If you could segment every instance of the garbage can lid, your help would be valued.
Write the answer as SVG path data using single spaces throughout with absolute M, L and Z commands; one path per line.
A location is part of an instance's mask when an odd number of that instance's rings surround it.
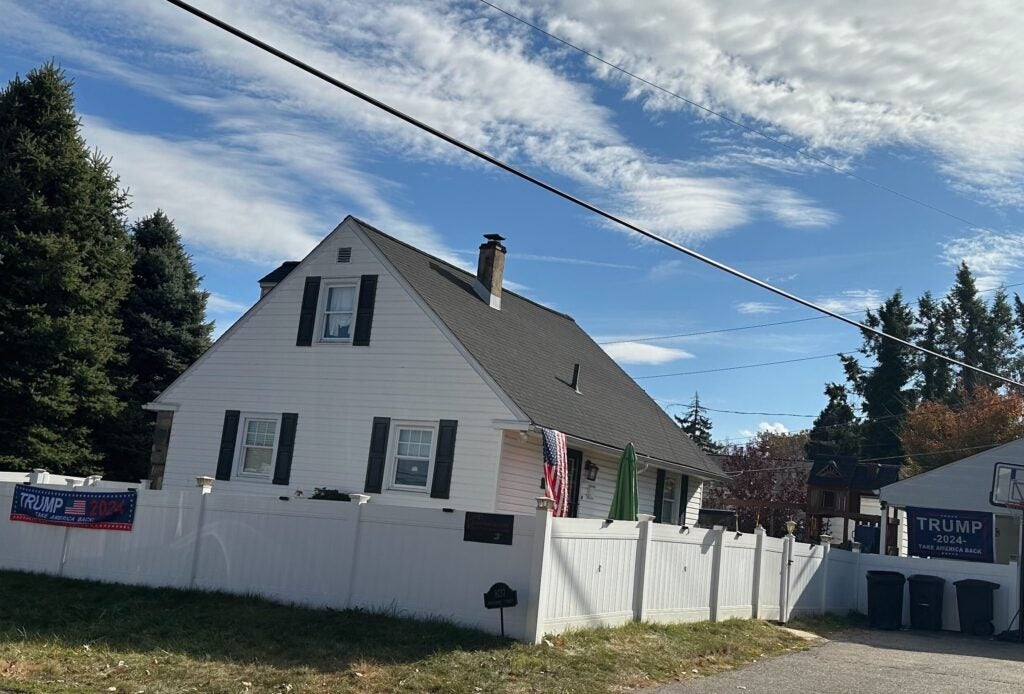
M 954 586 L 959 586 L 979 588 L 987 588 L 993 590 L 1000 588 L 1000 584 L 988 581 L 977 579 L 963 579 L 958 581 L 954 582 Z
M 913 582 L 924 583 L 945 584 L 945 579 L 939 576 L 915 574 L 909 577 L 909 581 Z
M 888 571 L 873 570 L 867 572 L 867 577 L 870 581 L 893 582 L 898 582 L 902 583 L 906 580 L 904 575 L 900 572 Z

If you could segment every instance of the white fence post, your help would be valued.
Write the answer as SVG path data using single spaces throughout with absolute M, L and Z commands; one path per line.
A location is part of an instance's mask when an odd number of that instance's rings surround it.
M 780 608 L 779 621 L 784 624 L 788 621 L 790 605 L 790 575 L 795 537 L 791 534 L 787 534 L 783 539 L 783 548 L 781 565 L 780 584 L 780 593 L 779 600 Z
M 655 516 L 648 514 L 638 514 L 639 526 L 639 535 L 636 554 L 636 561 L 634 581 L 634 617 L 636 621 L 643 621 L 646 617 L 647 589 L 647 564 L 651 542 L 651 526 Z
M 40 468 L 35 468 L 29 474 L 28 481 L 30 485 L 34 485 L 47 484 L 49 475 L 47 470 Z
M 351 609 L 353 605 L 352 603 L 355 592 L 356 573 L 356 569 L 358 562 L 358 553 L 360 534 L 362 519 L 362 508 L 367 504 L 371 497 L 365 494 L 350 494 L 350 501 L 354 501 L 357 505 L 354 523 L 352 548 L 349 566 L 349 573 L 345 605 L 347 609 Z
M 189 589 L 194 588 L 197 575 L 201 541 L 206 509 L 206 498 L 212 491 L 214 478 L 207 476 L 198 476 L 196 479 L 196 485 L 200 488 L 201 492 L 200 503 L 196 530 L 193 545 L 193 552 L 189 583 Z
M 725 526 L 715 525 L 712 530 L 714 534 L 714 542 L 712 556 L 711 579 L 709 609 L 710 613 L 709 620 L 713 622 L 719 621 L 721 572 Z
M 550 556 L 550 546 L 553 521 L 552 513 L 554 505 L 553 500 L 546 497 L 538 497 L 536 501 L 536 520 L 534 528 L 533 549 L 531 564 L 530 591 L 528 602 L 525 640 L 529 643 L 540 643 L 544 634 L 546 605 L 546 583 L 545 569 Z
M 763 527 L 759 525 L 754 529 L 755 539 L 754 559 L 751 597 L 752 605 L 752 611 L 751 615 L 753 619 L 758 619 L 762 577 L 764 549 L 764 541 L 765 531 Z
M 827 534 L 820 535 L 822 554 L 821 563 L 819 568 L 821 583 L 821 607 L 820 611 L 823 615 L 828 612 L 828 561 L 831 543 L 831 536 Z

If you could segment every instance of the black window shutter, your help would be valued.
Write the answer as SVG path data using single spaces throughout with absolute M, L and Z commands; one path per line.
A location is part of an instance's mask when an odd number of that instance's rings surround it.
M 666 474 L 665 470 L 661 469 L 657 469 L 656 474 L 656 482 L 654 502 L 655 523 L 671 522 L 671 519 L 662 519 L 665 480 Z
M 225 413 L 217 467 L 215 476 L 217 480 L 230 480 L 235 454 L 235 446 L 237 438 L 240 415 L 240 410 L 227 410 Z
M 438 440 L 435 454 L 433 478 L 430 496 L 434 498 L 449 499 L 450 488 L 453 466 L 458 421 L 454 420 L 440 420 L 438 431 Z
M 297 346 L 311 346 L 316 319 L 317 305 L 319 297 L 321 277 L 317 276 L 306 277 L 302 299 L 296 343 Z
M 281 428 L 273 479 L 273 484 L 285 485 L 289 483 L 297 425 L 298 413 L 282 413 Z
M 369 493 L 381 493 L 387 452 L 388 438 L 390 426 L 390 419 L 385 417 L 375 417 L 373 421 L 364 492 Z
M 357 346 L 368 346 L 370 341 L 375 301 L 375 297 L 378 279 L 378 275 L 361 275 L 356 320 L 352 345 Z
M 689 476 L 683 474 L 680 495 L 680 516 L 681 518 L 680 522 L 682 525 L 686 525 L 686 516 L 687 502 L 689 495 L 689 485 L 690 481 Z

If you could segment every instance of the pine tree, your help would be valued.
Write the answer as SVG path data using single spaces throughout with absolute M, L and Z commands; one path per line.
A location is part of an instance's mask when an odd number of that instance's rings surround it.
M 213 324 L 205 322 L 205 311 L 208 293 L 200 289 L 200 282 L 173 222 L 158 210 L 155 214 L 136 222 L 132 229 L 131 245 L 134 259 L 131 287 L 120 311 L 128 341 L 127 362 L 119 374 L 124 385 L 120 393 L 126 407 L 110 428 L 102 444 L 106 455 L 106 476 L 115 479 L 136 480 L 147 476 L 152 438 L 153 416 L 141 407 L 150 402 L 208 348 Z
M 19 469 L 42 467 L 57 473 L 93 473 L 100 458 L 91 437 L 98 424 L 121 409 L 108 370 L 117 363 L 123 342 L 117 307 L 127 291 L 130 263 L 123 217 L 127 200 L 106 160 L 86 147 L 75 112 L 72 84 L 54 64 L 48 64 L 30 72 L 24 80 L 17 76 L 0 93 L 0 353 L 0 467 Z
M 1005 290 L 1000 287 L 995 294 L 989 308 L 985 328 L 983 355 L 981 367 L 993 373 L 1004 374 L 1002 373 L 1016 374 L 1020 365 L 1021 358 L 1017 340 L 1014 313 Z M 988 388 L 995 388 L 1000 384 L 991 378 L 981 377 Z
M 917 343 L 925 348 L 941 354 L 951 354 L 955 352 L 954 328 L 952 318 L 952 312 L 947 302 L 937 302 L 930 292 L 926 292 L 918 301 L 918 322 L 920 338 Z M 953 393 L 954 385 L 954 375 L 949 363 L 937 357 L 924 354 L 919 363 L 920 376 L 918 388 L 921 400 L 933 402 L 947 402 Z
M 987 357 L 986 341 L 990 336 L 990 322 L 988 310 L 983 300 L 979 297 L 974 277 L 966 263 L 962 262 L 956 274 L 956 281 L 949 294 L 949 303 L 955 312 L 957 355 L 963 362 L 983 368 Z M 977 385 L 984 384 L 988 379 L 971 370 L 961 369 L 960 380 L 964 392 L 970 393 Z
M 854 391 L 861 398 L 864 420 L 861 446 L 869 452 L 871 457 L 896 457 L 902 455 L 899 431 L 907 412 L 916 405 L 917 394 L 911 386 L 911 381 L 918 372 L 917 353 L 909 348 L 871 333 L 865 333 L 863 351 L 874 359 L 875 365 L 865 369 L 852 357 L 843 357 L 848 380 Z M 898 290 L 875 311 L 868 311 L 865 320 L 866 325 L 907 341 L 913 342 L 917 333 L 914 314 Z
M 677 423 L 695 444 L 703 451 L 708 454 L 714 454 L 719 452 L 719 446 L 712 440 L 712 424 L 710 418 L 705 414 L 707 410 L 700 405 L 699 394 L 696 393 L 690 403 L 688 412 L 682 417 L 676 416 Z
M 853 408 L 848 401 L 848 392 L 843 384 L 831 383 L 825 386 L 824 394 L 828 397 L 828 402 L 813 423 L 805 449 L 807 457 L 812 459 L 818 456 L 857 456 L 860 449 L 860 436 L 859 425 Z

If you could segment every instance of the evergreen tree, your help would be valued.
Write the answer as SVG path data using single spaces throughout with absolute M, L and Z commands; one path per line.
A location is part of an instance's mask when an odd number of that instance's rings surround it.
M 683 417 L 676 416 L 677 423 L 695 444 L 707 454 L 714 454 L 719 452 L 719 446 L 712 440 L 712 424 L 710 418 L 705 414 L 707 410 L 700 405 L 699 394 L 695 393 L 694 397 L 689 404 L 687 413 Z
M 937 302 L 930 292 L 925 292 L 918 302 L 918 321 L 920 338 L 918 342 L 921 346 L 941 354 L 953 354 L 956 348 L 954 335 L 955 327 L 952 320 L 952 312 L 947 302 Z M 934 356 L 924 355 L 919 362 L 920 377 L 918 389 L 922 400 L 933 402 L 945 402 L 950 399 L 954 388 L 954 373 L 949 363 Z
M 72 84 L 56 66 L 48 64 L 30 72 L 24 80 L 17 76 L 0 93 L 0 356 L 0 467 L 19 469 L 44 468 L 56 473 L 93 473 L 100 458 L 90 438 L 97 425 L 121 409 L 108 371 L 118 360 L 123 343 L 118 307 L 127 290 L 130 264 L 123 216 L 127 200 L 106 160 L 86 147 L 75 112 Z
M 117 479 L 137 480 L 147 475 L 152 441 L 153 415 L 141 409 L 143 405 L 150 402 L 209 347 L 213 324 L 204 321 L 208 293 L 200 289 L 200 282 L 173 222 L 159 211 L 133 225 L 131 244 L 134 259 L 131 287 L 121 309 L 121 316 L 128 341 L 127 362 L 119 374 L 124 385 L 121 395 L 125 408 L 103 441 L 107 476 Z
M 989 355 L 986 346 L 986 340 L 991 336 L 989 313 L 984 301 L 979 297 L 974 277 L 966 263 L 962 262 L 957 271 L 955 284 L 950 291 L 948 300 L 953 312 L 956 328 L 956 336 L 957 356 L 965 363 L 983 368 Z M 971 370 L 961 369 L 960 380 L 964 392 L 970 393 L 977 385 L 985 383 L 985 377 Z
M 862 430 L 862 446 L 870 453 L 870 457 L 886 457 L 902 455 L 899 431 L 906 414 L 916 403 L 916 393 L 910 385 L 918 370 L 917 353 L 909 348 L 871 333 L 865 333 L 863 351 L 874 359 L 875 365 L 865 370 L 853 357 L 843 357 L 847 378 L 856 394 L 860 396 L 865 420 Z M 914 341 L 917 331 L 914 314 L 898 290 L 875 311 L 868 311 L 865 320 L 866 325 L 907 341 Z
M 817 456 L 858 455 L 860 448 L 860 436 L 859 425 L 853 408 L 848 401 L 848 392 L 843 384 L 831 383 L 825 386 L 824 394 L 828 397 L 828 402 L 814 422 L 805 446 L 805 451 L 808 458 L 812 459 Z
M 1000 287 L 995 294 L 989 309 L 985 327 L 982 367 L 992 373 L 1005 374 L 1016 374 L 1019 369 L 1021 360 L 1017 339 L 1014 313 L 1005 290 Z M 990 388 L 995 388 L 1000 384 L 995 380 L 982 376 L 982 381 Z

